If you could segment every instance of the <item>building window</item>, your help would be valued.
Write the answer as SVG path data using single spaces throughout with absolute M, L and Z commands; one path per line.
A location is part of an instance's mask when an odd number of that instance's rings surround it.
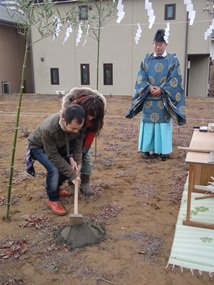
M 9 82 L 5 81 L 2 81 L 1 84 L 2 90 L 2 94 L 9 94 L 10 90 L 9 92 Z
M 90 77 L 89 64 L 82 64 L 80 65 L 81 71 L 81 85 L 89 85 L 90 83 Z
M 80 22 L 82 20 L 88 20 L 88 6 L 86 5 L 81 5 L 83 6 L 79 6 L 79 18 Z
M 169 4 L 165 5 L 165 20 L 175 20 L 176 14 L 176 4 Z
M 51 84 L 54 85 L 59 85 L 59 69 L 57 68 L 52 68 L 50 69 L 51 77 Z
M 113 85 L 113 64 L 105 64 L 103 65 L 104 79 L 104 85 Z

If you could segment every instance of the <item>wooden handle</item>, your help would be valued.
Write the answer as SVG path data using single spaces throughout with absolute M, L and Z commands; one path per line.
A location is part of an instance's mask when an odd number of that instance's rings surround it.
M 196 152 L 207 153 L 214 152 L 214 150 L 203 149 L 199 149 L 195 148 L 197 149 L 189 147 L 184 147 L 178 146 L 178 149 L 183 150 L 190 152 Z
M 74 214 L 78 214 L 78 183 L 75 183 L 74 186 L 75 186 L 74 191 Z

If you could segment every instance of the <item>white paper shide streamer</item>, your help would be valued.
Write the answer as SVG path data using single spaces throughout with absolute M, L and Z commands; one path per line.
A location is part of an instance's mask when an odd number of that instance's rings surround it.
M 165 29 L 165 32 L 164 39 L 168 45 L 169 36 L 170 32 L 170 25 L 168 22 L 167 25 Z
M 83 45 L 84 47 L 87 41 L 88 36 L 90 27 L 90 25 L 88 24 L 85 38 Z
M 212 34 L 212 30 L 214 30 L 214 19 L 213 19 L 211 24 L 208 28 L 206 32 L 204 34 L 204 38 L 206 41 L 211 34 Z
M 189 25 L 193 25 L 194 20 L 196 15 L 196 12 L 193 8 L 192 0 L 184 0 L 184 4 L 186 5 L 186 9 L 188 13 L 189 23 Z
M 67 27 L 66 32 L 66 34 L 64 39 L 63 44 L 67 41 L 70 35 L 70 32 L 71 34 L 73 30 L 71 24 Z
M 147 14 L 149 18 L 148 20 L 149 24 L 149 28 L 150 30 L 155 22 L 155 18 L 156 18 L 154 14 L 154 11 L 152 7 L 152 3 L 150 2 L 148 1 L 150 0 L 145 0 L 145 9 L 147 10 Z
M 57 38 L 59 36 L 59 32 L 61 31 L 62 24 L 59 17 L 54 16 L 53 18 L 55 29 L 53 36 L 53 40 Z
M 141 37 L 142 31 L 141 25 L 138 23 L 137 24 L 137 29 L 135 37 L 135 43 L 138 44 Z
M 78 31 L 76 39 L 76 46 L 78 46 L 78 44 L 79 44 L 82 37 L 82 33 L 83 33 L 82 29 L 81 24 L 79 24 Z
M 118 23 L 119 23 L 121 22 L 125 15 L 124 6 L 122 2 L 124 0 L 119 0 L 117 6 L 117 11 L 118 9 L 117 16 L 118 17 L 116 21 Z

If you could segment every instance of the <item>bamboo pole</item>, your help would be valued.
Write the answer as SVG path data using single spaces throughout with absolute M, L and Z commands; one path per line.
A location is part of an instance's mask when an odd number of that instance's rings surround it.
M 22 102 L 22 98 L 24 86 L 24 78 L 26 65 L 28 52 L 29 39 L 29 37 L 30 39 L 29 32 L 26 35 L 26 41 L 24 57 L 23 62 L 21 77 L 20 88 L 19 98 L 17 110 L 16 115 L 16 124 L 14 133 L 12 150 L 10 166 L 10 172 L 8 186 L 7 204 L 6 219 L 9 220 L 10 218 L 10 212 L 11 198 L 12 186 L 14 169 L 14 165 L 16 150 L 17 138 L 19 126 L 20 115 Z

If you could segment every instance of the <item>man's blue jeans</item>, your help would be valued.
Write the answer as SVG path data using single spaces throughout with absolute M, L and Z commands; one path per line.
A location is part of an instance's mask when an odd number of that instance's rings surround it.
M 45 167 L 47 171 L 46 184 L 47 195 L 48 195 L 50 201 L 59 201 L 59 188 L 67 178 L 58 171 L 58 170 L 53 163 L 49 160 L 47 155 L 42 148 L 34 148 L 32 149 L 31 150 L 31 154 L 33 158 L 34 159 L 38 161 Z

